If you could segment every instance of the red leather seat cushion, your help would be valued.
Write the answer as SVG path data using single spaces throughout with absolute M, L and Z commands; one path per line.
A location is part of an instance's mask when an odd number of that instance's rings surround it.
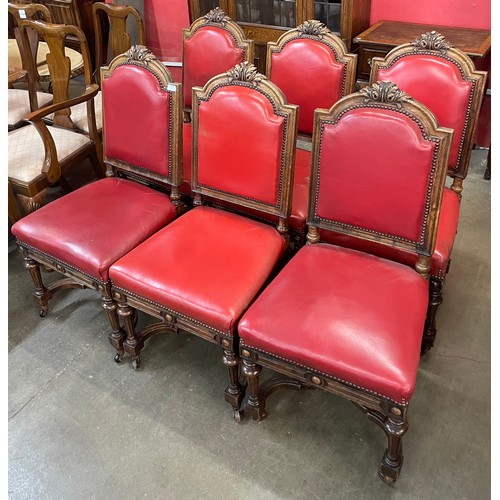
M 458 226 L 460 207 L 460 201 L 456 193 L 449 188 L 445 188 L 443 197 L 436 241 L 434 253 L 431 258 L 431 275 L 443 279 L 446 273 Z M 414 267 L 418 259 L 416 254 L 408 251 L 385 246 L 374 242 L 322 230 L 320 230 L 320 240 L 326 242 L 363 251 L 405 264 L 409 266 Z
M 50 203 L 23 218 L 11 228 L 18 240 L 75 268 L 98 280 L 107 281 L 109 266 L 173 219 L 175 215 L 175 208 L 168 196 L 138 183 L 123 179 L 107 178 L 89 184 Z
M 243 344 L 285 359 L 402 403 L 409 400 L 414 390 L 420 355 L 420 348 L 428 301 L 428 283 L 423 277 L 404 265 L 352 250 L 325 244 L 303 246 L 243 316 L 237 329 Z
M 208 207 L 196 207 L 150 238 L 114 264 L 109 271 L 113 286 L 149 300 L 226 334 L 232 335 L 237 321 L 267 279 L 284 250 L 284 240 L 274 228 L 241 216 Z

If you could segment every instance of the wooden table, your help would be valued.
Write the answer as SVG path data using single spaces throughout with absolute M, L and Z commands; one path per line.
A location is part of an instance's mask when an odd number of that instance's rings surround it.
M 449 44 L 463 51 L 473 59 L 483 58 L 489 53 L 491 46 L 491 32 L 487 30 L 412 23 L 381 20 L 354 38 L 353 42 L 359 44 L 358 69 L 358 80 L 369 80 L 370 70 L 370 60 L 374 57 L 383 57 L 396 46 L 413 41 L 421 35 L 430 31 L 437 31 L 445 37 Z

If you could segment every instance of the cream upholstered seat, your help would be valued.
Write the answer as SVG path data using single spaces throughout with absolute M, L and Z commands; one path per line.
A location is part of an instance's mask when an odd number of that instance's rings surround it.
M 8 138 L 8 168 L 9 176 L 23 182 L 29 183 L 37 177 L 41 176 L 41 166 L 43 165 L 45 157 L 45 150 L 42 139 L 34 126 L 30 125 L 10 132 Z M 85 134 L 79 134 L 67 129 L 52 127 L 50 131 L 57 150 L 59 162 L 63 162 L 78 149 L 92 142 Z

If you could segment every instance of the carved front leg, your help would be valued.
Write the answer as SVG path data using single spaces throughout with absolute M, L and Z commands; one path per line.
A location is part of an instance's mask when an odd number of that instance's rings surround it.
M 25 213 L 28 214 L 33 212 L 38 209 L 45 204 L 45 202 L 47 195 L 47 189 L 44 189 L 38 193 L 34 196 L 30 197 L 20 194 L 16 195 Z
M 250 415 L 252 419 L 260 421 L 266 417 L 265 404 L 265 400 L 262 396 L 260 391 L 259 380 L 260 374 L 262 370 L 261 366 L 256 364 L 252 359 L 244 357 L 243 360 L 243 372 L 247 379 L 248 383 L 248 395 L 244 407 L 244 411 Z
M 135 326 L 136 311 L 125 302 L 118 302 L 118 315 L 123 319 L 126 332 L 126 337 L 123 343 L 124 351 L 128 353 L 132 356 L 132 362 L 134 369 L 138 369 L 140 360 L 139 356 L 143 346 L 143 340 L 137 335 Z
M 24 265 L 28 270 L 35 286 L 34 299 L 37 304 L 40 308 L 39 313 L 40 317 L 45 317 L 49 309 L 48 302 L 52 297 L 52 293 L 44 284 L 41 276 L 39 263 L 34 260 L 28 256 L 25 255 L 24 260 Z
M 114 358 L 115 362 L 119 363 L 122 359 L 124 355 L 124 350 L 123 345 L 126 335 L 125 331 L 121 328 L 117 310 L 117 303 L 112 299 L 109 284 L 101 290 L 102 298 L 101 306 L 106 311 L 111 328 L 112 331 L 109 333 L 108 338 L 111 345 L 115 348 L 117 352 Z
M 429 282 L 429 302 L 425 327 L 421 349 L 421 354 L 428 352 L 433 347 L 437 333 L 436 318 L 437 311 L 443 300 L 442 295 L 442 289 L 443 283 L 441 279 L 432 276 Z
M 403 446 L 402 439 L 408 428 L 408 424 L 406 418 L 388 415 L 384 423 L 384 430 L 388 438 L 388 446 L 385 451 L 379 469 L 379 477 L 385 482 L 395 482 L 399 476 L 403 463 Z
M 228 367 L 229 384 L 225 390 L 225 400 L 230 404 L 231 404 L 235 412 L 239 412 L 244 396 L 244 392 L 243 387 L 239 380 L 240 366 L 240 360 L 232 348 L 232 342 L 226 339 L 222 340 L 223 354 L 223 363 Z

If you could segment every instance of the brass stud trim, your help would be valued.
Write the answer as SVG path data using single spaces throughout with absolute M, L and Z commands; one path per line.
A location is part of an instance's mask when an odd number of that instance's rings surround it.
M 250 357 L 251 353 L 247 350 L 245 349 L 241 351 L 242 356 L 247 357 L 247 358 Z

